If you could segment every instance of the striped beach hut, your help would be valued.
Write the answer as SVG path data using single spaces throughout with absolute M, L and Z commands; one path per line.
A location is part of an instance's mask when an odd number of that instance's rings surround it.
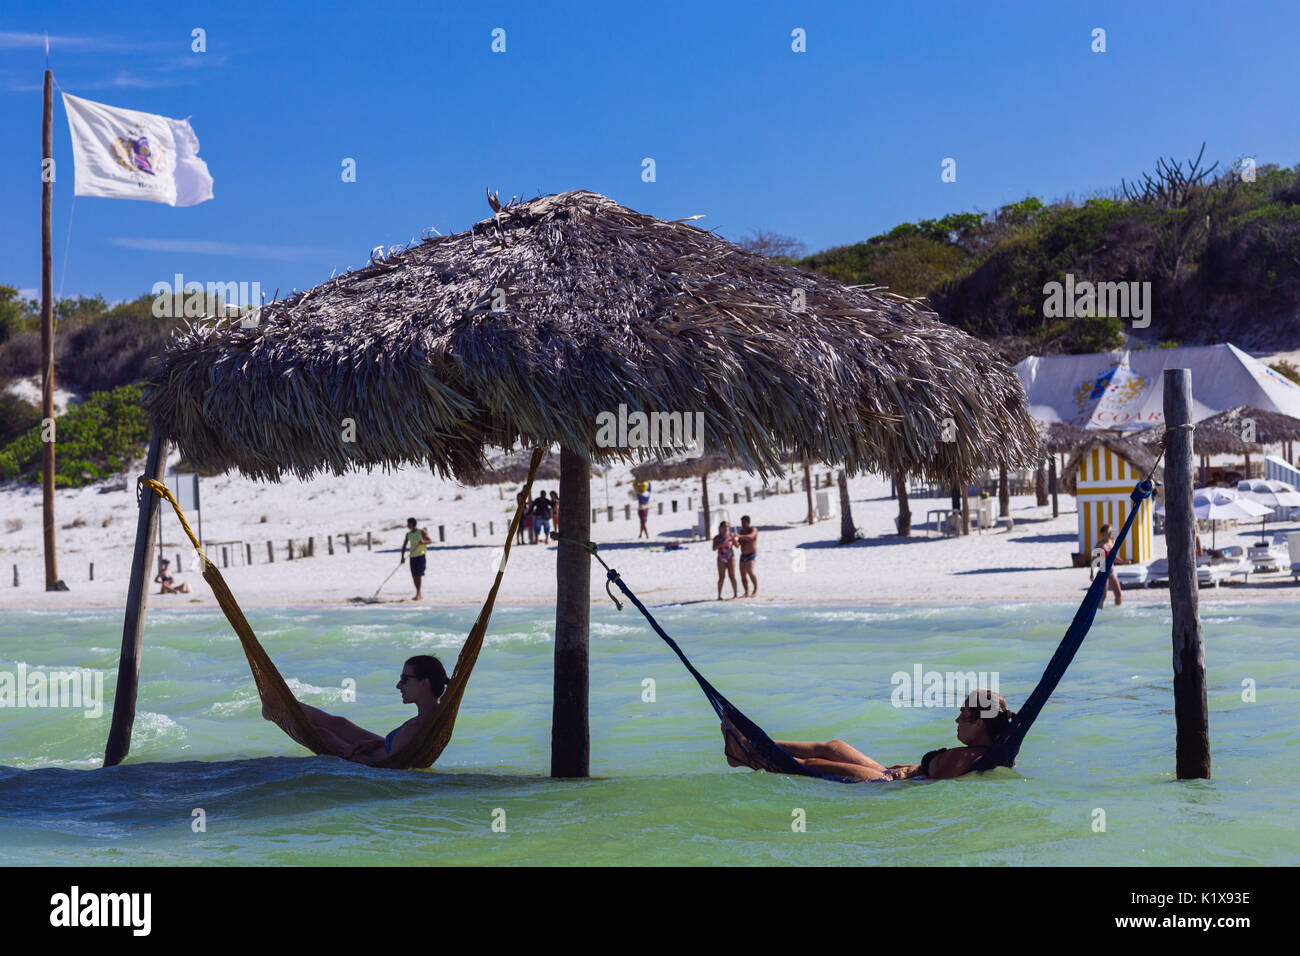
M 1300 470 L 1290 464 L 1284 459 L 1268 455 L 1265 459 L 1265 478 L 1280 481 L 1289 484 L 1295 489 L 1300 490 Z M 1289 519 L 1290 512 L 1294 509 L 1287 507 L 1274 508 L 1269 517 L 1268 521 L 1285 521 Z
M 1156 459 L 1151 450 L 1133 441 L 1109 435 L 1097 435 L 1078 448 L 1067 462 L 1063 482 L 1067 491 L 1076 497 L 1078 509 L 1078 543 L 1080 553 L 1090 554 L 1097 543 L 1101 526 L 1106 523 L 1117 534 L 1133 505 L 1129 496 L 1137 482 L 1147 477 Z M 1127 561 L 1144 563 L 1152 559 L 1154 497 L 1144 501 L 1119 555 Z M 1155 477 L 1159 481 L 1162 473 L 1157 469 Z

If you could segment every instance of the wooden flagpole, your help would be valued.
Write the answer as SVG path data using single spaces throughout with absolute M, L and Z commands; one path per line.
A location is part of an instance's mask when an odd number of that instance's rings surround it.
M 42 407 L 42 432 L 53 424 L 54 361 L 51 234 L 53 174 L 52 167 L 52 71 L 46 69 L 44 73 L 42 137 L 42 213 L 41 236 L 42 243 L 41 334 L 43 357 Z M 55 537 L 54 499 L 55 481 L 55 434 L 42 443 L 42 501 L 45 577 L 46 591 L 68 590 L 58 576 Z

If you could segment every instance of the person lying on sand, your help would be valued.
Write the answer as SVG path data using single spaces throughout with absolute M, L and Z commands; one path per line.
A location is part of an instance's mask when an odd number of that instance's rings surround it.
M 959 748 L 943 748 L 926 753 L 919 764 L 884 766 L 841 740 L 818 743 L 777 741 L 778 745 L 789 753 L 801 764 L 826 776 L 858 781 L 897 780 L 921 777 L 933 779 L 955 778 L 970 772 L 981 757 L 1010 724 L 1014 715 L 1001 695 L 983 689 L 972 692 L 955 720 L 958 740 L 966 746 Z M 740 743 L 745 737 L 728 721 L 723 721 L 722 728 L 726 757 L 730 766 L 753 766 Z M 983 715 L 994 711 L 993 717 Z
M 449 681 L 444 666 L 435 656 L 419 655 L 406 660 L 396 686 L 404 704 L 415 704 L 418 714 L 383 737 L 366 730 L 346 719 L 305 704 L 301 705 L 312 725 L 346 760 L 374 766 L 413 740 L 433 719 Z M 263 718 L 273 720 L 264 702 Z
M 154 579 L 154 583 L 160 583 L 161 587 L 159 594 L 190 593 L 190 587 L 188 583 L 174 584 L 174 579 L 168 572 L 170 561 L 166 559 L 161 559 L 159 572 Z

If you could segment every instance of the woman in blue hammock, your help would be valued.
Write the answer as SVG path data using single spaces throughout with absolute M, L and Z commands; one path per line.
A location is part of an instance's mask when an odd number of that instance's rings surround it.
M 445 669 L 436 656 L 420 655 L 406 659 L 396 686 L 404 704 L 414 704 L 417 708 L 416 715 L 385 736 L 380 736 L 362 728 L 343 717 L 331 714 L 307 704 L 300 705 L 312 725 L 337 754 L 348 760 L 369 765 L 378 764 L 416 738 L 433 718 L 438 709 L 439 701 L 449 682 Z M 274 721 L 264 702 L 263 716 Z M 276 721 L 287 733 L 292 729 L 288 724 Z
M 840 739 L 822 743 L 777 741 L 778 745 L 802 765 L 825 776 L 857 781 L 899 780 L 920 777 L 935 779 L 955 778 L 970 772 L 992 744 L 1009 726 L 1014 715 L 1001 695 L 982 689 L 971 692 L 955 720 L 958 740 L 965 746 L 958 748 L 943 748 L 926 753 L 919 764 L 884 766 Z M 722 725 L 727 760 L 730 766 L 749 766 L 753 769 L 768 769 L 754 764 L 746 751 L 754 751 L 741 732 L 727 720 Z

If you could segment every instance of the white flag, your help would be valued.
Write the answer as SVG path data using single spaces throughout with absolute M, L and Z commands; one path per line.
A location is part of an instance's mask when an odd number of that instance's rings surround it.
M 213 180 L 204 161 L 198 157 L 199 142 L 188 121 L 105 105 L 63 93 L 63 99 L 70 126 L 75 168 L 75 195 L 135 199 L 164 203 L 174 206 L 190 206 L 213 198 Z

